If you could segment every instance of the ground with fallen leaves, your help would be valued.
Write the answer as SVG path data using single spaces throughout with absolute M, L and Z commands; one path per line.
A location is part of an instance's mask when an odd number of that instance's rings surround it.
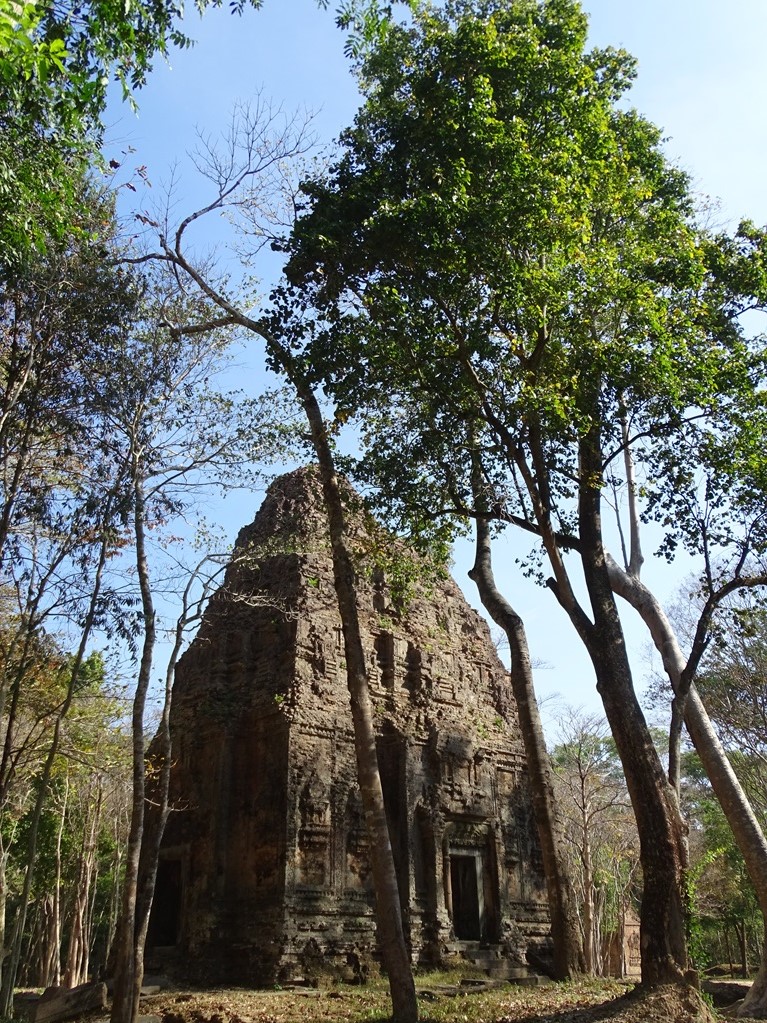
M 593 981 L 529 988 L 506 986 L 488 991 L 457 992 L 436 984 L 422 987 L 418 990 L 422 1023 L 597 1023 L 606 1019 L 622 1023 L 714 1023 L 717 1017 L 696 993 L 670 987 L 647 994 L 620 982 Z M 307 1023 L 317 1021 L 336 1023 L 383 1023 L 390 1018 L 385 985 L 377 982 L 361 987 L 340 987 L 332 990 L 300 989 L 281 991 L 257 991 L 231 989 L 202 992 L 165 992 L 141 1000 L 141 1016 L 155 1015 L 164 1023 Z

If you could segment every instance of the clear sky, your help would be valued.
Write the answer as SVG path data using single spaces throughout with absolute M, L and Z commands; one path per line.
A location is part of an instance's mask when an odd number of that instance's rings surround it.
M 668 155 L 688 172 L 697 191 L 721 202 L 721 219 L 733 225 L 742 215 L 762 224 L 767 222 L 767 58 L 767 2 L 761 0 L 633 0 L 586 0 L 593 44 L 622 46 L 639 59 L 639 76 L 632 94 L 633 105 L 663 129 Z M 197 131 L 214 135 L 224 129 L 235 101 L 246 101 L 260 90 L 288 110 L 313 110 L 318 140 L 329 143 L 352 118 L 357 106 L 356 90 L 343 53 L 343 36 L 335 27 L 332 11 L 318 11 L 311 0 L 265 0 L 262 10 L 234 17 L 224 8 L 188 18 L 188 31 L 197 41 L 195 48 L 172 55 L 170 66 L 159 64 L 139 98 L 140 113 L 135 118 L 124 105 L 113 103 L 109 118 L 110 155 L 130 144 L 137 151 L 126 161 L 146 165 L 155 195 L 160 193 L 175 163 L 179 169 L 175 198 L 179 212 L 187 213 L 200 197 L 199 186 L 185 155 L 195 144 Z M 547 666 L 538 672 L 537 687 L 542 694 L 559 691 L 570 704 L 599 708 L 590 664 L 554 598 L 518 576 L 510 549 L 495 564 L 500 584 L 526 620 L 533 656 Z M 221 512 L 232 535 L 253 517 L 260 498 L 240 495 Z M 663 595 L 672 596 L 683 573 L 647 564 L 644 577 Z M 472 551 L 457 550 L 455 577 L 475 605 L 473 586 L 465 577 Z M 639 676 L 646 670 L 643 629 L 630 628 L 632 654 Z M 257 356 L 248 371 L 256 381 L 263 372 Z

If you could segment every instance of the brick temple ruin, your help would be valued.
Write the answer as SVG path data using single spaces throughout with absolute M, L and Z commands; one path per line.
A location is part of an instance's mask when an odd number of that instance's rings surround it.
M 178 666 L 172 716 L 174 759 L 171 788 L 172 811 L 164 837 L 150 937 L 150 955 L 188 979 L 214 983 L 271 984 L 309 976 L 321 967 L 345 976 L 363 971 L 376 949 L 367 837 L 357 782 L 342 640 L 319 484 L 313 469 L 302 469 L 279 478 L 269 490 L 254 523 L 242 530 L 223 587 L 211 600 L 199 632 Z M 378 752 L 408 941 L 414 962 L 436 965 L 460 951 L 486 949 L 499 965 L 523 963 L 528 953 L 545 954 L 549 934 L 546 896 L 517 720 L 508 681 L 485 624 L 449 578 L 420 582 L 403 610 L 398 610 L 380 572 L 360 573 L 360 613 L 378 727 Z M 352 514 L 356 548 L 363 549 L 367 534 L 362 513 Z

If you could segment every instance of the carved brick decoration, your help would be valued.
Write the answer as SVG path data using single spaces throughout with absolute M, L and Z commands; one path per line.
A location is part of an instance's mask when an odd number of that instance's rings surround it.
M 171 788 L 172 810 L 163 843 L 149 946 L 189 979 L 220 983 L 270 984 L 306 976 L 320 963 L 345 975 L 359 973 L 376 949 L 367 833 L 358 789 L 342 639 L 319 484 L 312 468 L 282 476 L 271 486 L 253 524 L 241 531 L 225 583 L 209 604 L 200 631 L 179 664 L 171 719 L 174 755 Z M 490 944 L 511 961 L 522 961 L 529 948 L 540 952 L 549 935 L 546 898 L 516 716 L 505 669 L 496 654 L 485 622 L 470 608 L 452 580 L 424 579 L 400 612 L 378 571 L 367 573 L 359 561 L 360 614 L 378 725 L 378 751 L 408 940 L 414 961 L 436 964 L 466 941 Z M 363 513 L 351 512 L 355 548 L 363 551 L 368 533 Z

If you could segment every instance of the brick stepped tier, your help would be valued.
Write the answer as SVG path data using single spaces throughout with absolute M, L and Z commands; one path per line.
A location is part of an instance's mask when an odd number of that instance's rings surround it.
M 486 973 L 490 978 L 516 984 L 533 986 L 543 982 L 546 978 L 537 973 L 526 964 L 511 960 L 504 956 L 502 945 L 487 944 L 476 941 L 456 941 L 448 944 L 445 949 L 450 953 L 457 954 Z

